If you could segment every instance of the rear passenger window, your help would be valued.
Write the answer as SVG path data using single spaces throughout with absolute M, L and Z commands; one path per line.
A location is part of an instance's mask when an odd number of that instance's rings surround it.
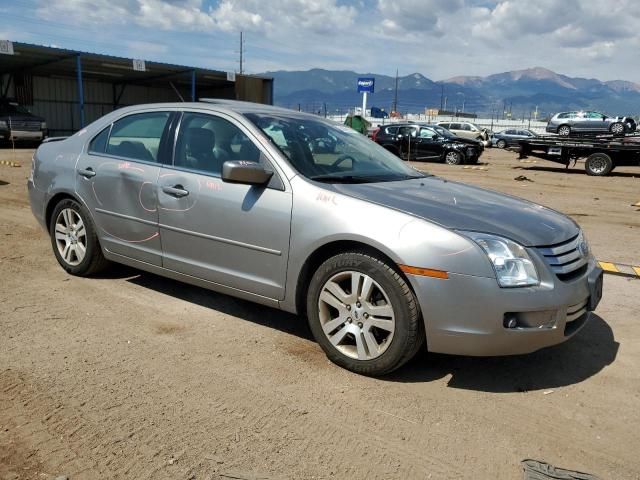
M 152 162 L 158 162 L 158 153 L 162 134 L 165 128 L 170 114 L 167 112 L 150 112 L 148 113 L 136 114 L 128 116 L 119 120 L 113 124 L 107 146 L 106 153 L 134 160 L 140 160 Z
M 105 151 L 110 129 L 110 126 L 101 131 L 99 134 L 92 139 L 89 145 L 89 153 L 104 153 Z

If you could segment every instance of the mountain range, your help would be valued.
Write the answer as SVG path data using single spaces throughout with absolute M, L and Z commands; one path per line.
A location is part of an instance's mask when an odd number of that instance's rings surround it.
M 434 81 L 419 73 L 398 77 L 397 105 L 400 112 L 423 113 L 426 108 L 464 111 L 484 116 L 511 112 L 513 117 L 527 117 L 537 109 L 539 119 L 559 111 L 590 109 L 601 111 L 609 114 L 634 115 L 640 113 L 640 84 L 622 80 L 606 81 L 566 76 L 541 67 L 505 72 L 484 77 L 474 76 L 459 76 L 440 81 Z M 390 110 L 393 104 L 395 93 L 395 77 L 370 73 L 312 69 L 307 71 L 272 71 L 263 74 L 274 78 L 274 104 L 282 106 L 316 112 L 341 113 L 362 103 L 361 95 L 356 90 L 357 77 L 375 77 L 375 93 L 369 96 L 368 105 Z

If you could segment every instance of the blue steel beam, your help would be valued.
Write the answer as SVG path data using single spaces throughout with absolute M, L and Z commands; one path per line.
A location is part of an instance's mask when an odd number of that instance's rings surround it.
M 194 102 L 196 101 L 196 71 L 192 69 L 191 74 L 191 101 Z
M 76 57 L 76 67 L 78 90 L 79 111 L 80 123 L 80 128 L 83 128 L 85 124 L 84 107 L 83 81 L 81 56 L 79 53 Z

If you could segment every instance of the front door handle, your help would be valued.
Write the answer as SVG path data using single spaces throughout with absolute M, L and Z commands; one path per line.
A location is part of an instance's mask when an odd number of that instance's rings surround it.
M 96 174 L 92 167 L 89 167 L 85 169 L 78 169 L 78 174 L 88 179 L 94 177 Z
M 182 185 L 178 184 L 171 187 L 170 186 L 166 186 L 162 187 L 162 191 L 167 194 L 174 197 L 179 198 L 189 195 L 189 191 L 186 190 Z

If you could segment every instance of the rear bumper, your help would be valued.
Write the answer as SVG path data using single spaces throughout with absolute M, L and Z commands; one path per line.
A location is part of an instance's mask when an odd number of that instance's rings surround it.
M 27 183 L 28 192 L 30 203 L 31 209 L 34 216 L 40 225 L 47 231 L 47 227 L 45 217 L 45 207 L 47 199 L 46 193 L 36 188 L 31 178 Z
M 496 279 L 456 274 L 450 274 L 447 280 L 425 277 L 411 276 L 410 280 L 418 297 L 425 325 L 428 350 L 433 352 L 475 356 L 498 356 L 530 353 L 545 347 L 562 343 L 577 333 L 589 320 L 590 292 L 588 277 L 598 276 L 601 272 L 592 258 L 585 274 L 572 282 L 562 282 L 557 279 L 542 282 L 540 286 L 535 287 L 506 289 L 498 286 Z M 518 319 L 518 328 L 506 328 L 504 319 L 513 315 Z

